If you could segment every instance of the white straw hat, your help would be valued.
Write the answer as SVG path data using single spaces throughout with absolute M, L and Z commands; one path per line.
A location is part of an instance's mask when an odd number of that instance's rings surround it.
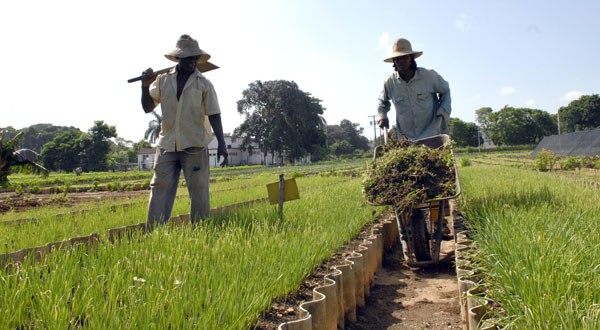
M 384 59 L 384 62 L 393 63 L 393 58 L 413 54 L 415 58 L 420 56 L 424 53 L 421 51 L 413 51 L 410 43 L 407 39 L 399 38 L 395 42 L 392 48 L 392 52 L 391 57 Z

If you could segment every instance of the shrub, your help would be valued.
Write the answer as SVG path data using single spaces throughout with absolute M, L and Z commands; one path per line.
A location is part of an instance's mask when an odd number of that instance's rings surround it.
M 34 185 L 30 190 L 31 193 L 35 194 L 39 194 L 41 193 L 41 189 L 38 185 Z
M 305 175 L 305 174 L 301 172 L 297 172 L 295 171 L 291 173 L 291 177 L 293 178 L 304 177 Z
M 462 159 L 461 157 L 461 166 L 463 167 L 467 167 L 471 165 L 471 159 L 467 157 L 463 157 Z
M 554 154 L 551 150 L 546 150 L 542 147 L 542 151 L 538 153 L 535 163 L 535 168 L 540 171 L 544 171 L 553 168 L 556 161 Z
M 21 185 L 17 185 L 15 188 L 15 193 L 18 197 L 19 196 L 23 195 L 24 192 L 22 187 Z
M 575 168 L 578 164 L 577 164 L 578 162 L 576 158 L 574 157 L 567 157 L 561 163 L 561 168 L 565 170 L 570 170 Z

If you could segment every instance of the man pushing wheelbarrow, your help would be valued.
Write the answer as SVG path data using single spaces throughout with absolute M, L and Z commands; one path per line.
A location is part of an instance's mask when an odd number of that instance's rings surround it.
M 393 102 L 396 112 L 396 140 L 385 146 L 386 154 L 380 157 L 376 149 L 373 165 L 368 171 L 365 181 L 365 192 L 370 203 L 374 205 L 393 205 L 397 218 L 406 259 L 409 264 L 420 265 L 434 263 L 439 260 L 441 241 L 452 236 L 443 215 L 449 214 L 447 201 L 458 196 L 460 187 L 454 164 L 448 128 L 448 123 L 451 110 L 451 101 L 449 85 L 437 72 L 417 66 L 415 59 L 422 55 L 422 51 L 413 51 L 409 40 L 400 38 L 394 42 L 391 56 L 383 61 L 393 64 L 395 72 L 386 78 L 379 99 L 378 113 L 380 118 L 378 124 L 386 133 L 390 123 L 387 115 Z

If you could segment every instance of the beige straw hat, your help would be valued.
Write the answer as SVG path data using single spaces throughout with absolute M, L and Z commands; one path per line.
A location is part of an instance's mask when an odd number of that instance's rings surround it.
M 410 43 L 407 39 L 399 38 L 395 42 L 392 48 L 392 53 L 391 57 L 385 59 L 384 62 L 393 63 L 393 58 L 407 55 L 414 54 L 415 59 L 424 53 L 421 51 L 413 51 Z
M 211 56 L 207 53 L 200 49 L 197 41 L 186 34 L 183 34 L 178 40 L 174 49 L 169 53 L 164 56 L 173 62 L 179 62 L 178 58 L 183 58 L 191 56 L 200 56 L 197 66 L 200 72 L 205 72 L 219 68 L 219 67 L 207 61 Z
M 200 56 L 199 62 L 206 62 L 211 56 L 199 48 L 198 42 L 185 33 L 178 40 L 174 49 L 169 53 L 164 56 L 173 62 L 179 62 L 178 58 L 183 58 L 193 56 Z

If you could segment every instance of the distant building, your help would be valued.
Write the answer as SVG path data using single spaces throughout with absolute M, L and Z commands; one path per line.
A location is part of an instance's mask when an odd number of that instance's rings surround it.
M 138 170 L 152 170 L 153 167 L 156 150 L 156 148 L 142 148 L 138 151 L 137 156 Z
M 231 136 L 226 134 L 224 137 L 227 148 L 229 166 L 258 165 L 278 165 L 280 162 L 280 156 L 276 153 L 274 157 L 270 152 L 265 155 L 259 149 L 258 145 L 253 145 L 253 148 L 242 149 L 240 145 L 242 139 L 236 139 Z M 156 151 L 156 148 L 142 148 L 138 153 L 138 170 L 152 170 Z M 214 138 L 208 146 L 209 150 L 209 165 L 212 167 L 217 167 L 220 165 L 217 161 L 217 152 L 218 142 Z M 309 157 L 306 161 L 310 161 Z

